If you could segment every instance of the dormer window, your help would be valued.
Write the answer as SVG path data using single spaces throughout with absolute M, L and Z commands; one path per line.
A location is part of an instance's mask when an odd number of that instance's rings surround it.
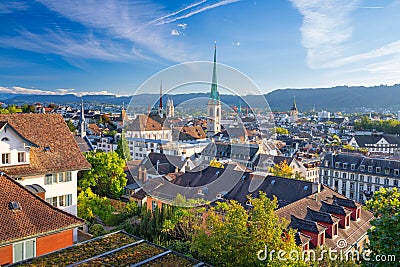
M 394 172 L 394 173 L 397 177 L 399 174 L 399 169 L 395 169 Z
M 347 169 L 347 163 L 343 163 L 343 169 Z
M 5 164 L 10 164 L 10 153 L 3 153 L 2 156 L 2 162 L 3 166 Z
M 351 164 L 351 170 L 355 170 L 355 164 Z
M 373 168 L 372 166 L 368 166 L 368 172 L 372 172 Z
M 197 194 L 202 195 L 204 195 L 204 193 L 202 189 L 199 189 L 197 192 Z
M 379 173 L 381 172 L 381 167 L 376 167 L 376 172 Z
M 339 168 L 340 166 L 340 162 L 336 162 L 335 164 L 335 168 Z
M 365 165 L 361 165 L 360 167 L 360 171 L 364 171 L 365 169 Z

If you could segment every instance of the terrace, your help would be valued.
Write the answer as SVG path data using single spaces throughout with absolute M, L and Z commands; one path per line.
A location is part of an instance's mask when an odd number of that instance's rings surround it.
M 11 266 L 105 266 L 151 266 L 155 267 L 160 266 L 166 267 L 173 266 L 181 266 L 185 267 L 194 266 L 199 267 L 208 265 L 195 259 L 186 256 L 131 235 L 123 231 L 119 231 L 80 243 L 74 245 L 58 251 L 17 263 Z

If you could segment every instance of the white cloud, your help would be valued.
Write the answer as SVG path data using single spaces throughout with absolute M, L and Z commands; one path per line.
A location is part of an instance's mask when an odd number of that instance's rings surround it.
M 29 4 L 25 3 L 27 2 L 15 1 L 3 1 L 5 2 L 0 2 L 0 14 L 7 14 L 15 12 L 22 11 L 29 9 Z
M 233 42 L 232 45 L 236 46 L 240 46 L 241 44 L 238 40 L 237 42 Z
M 307 50 L 307 61 L 309 66 L 313 68 L 317 68 L 327 62 L 341 57 L 345 43 L 349 40 L 352 34 L 352 27 L 350 13 L 356 9 L 360 0 L 291 0 L 294 6 L 303 16 L 303 22 L 301 28 L 302 40 L 302 44 Z
M 181 30 L 185 30 L 187 28 L 187 24 L 186 23 L 183 23 L 176 25 L 181 28 L 183 29 Z
M 47 54 L 48 53 L 60 55 L 72 62 L 81 59 L 98 59 L 111 61 L 142 60 L 151 60 L 159 58 L 166 59 L 174 62 L 185 61 L 191 58 L 184 51 L 183 44 L 174 39 L 171 35 L 177 35 L 178 30 L 172 30 L 163 25 L 184 19 L 199 13 L 235 2 L 240 0 L 201 0 L 188 5 L 176 11 L 165 14 L 163 5 L 139 0 L 126 1 L 122 0 L 71 0 L 67 1 L 51 0 L 37 0 L 50 10 L 71 21 L 80 23 L 87 29 L 80 32 L 58 29 L 42 29 L 45 33 L 38 34 L 23 29 L 19 31 L 19 36 L 9 37 L 0 37 L 1 46 Z M 185 22 L 177 24 L 183 31 L 188 26 Z M 13 9 L 23 8 L 17 6 Z M 0 5 L 0 10 L 4 5 Z
M 9 87 L 4 87 L 0 86 L 0 93 L 22 94 L 27 95 L 61 95 L 72 94 L 79 97 L 81 96 L 90 95 L 116 95 L 105 90 L 101 91 L 91 91 L 75 92 L 75 89 L 57 89 L 54 91 L 38 89 L 30 88 L 26 88 L 17 86 Z
M 224 0 L 213 4 L 201 7 L 197 9 L 195 9 L 186 14 L 174 17 L 169 17 L 158 22 L 157 25 L 161 25 L 170 23 L 183 19 L 188 18 L 194 15 L 201 13 L 205 11 L 230 4 L 241 1 L 239 0 Z
M 171 35 L 175 36 L 179 36 L 181 34 L 178 30 L 174 29 L 171 31 Z

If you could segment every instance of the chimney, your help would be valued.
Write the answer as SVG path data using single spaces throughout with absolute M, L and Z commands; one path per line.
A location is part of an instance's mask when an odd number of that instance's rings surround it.
M 319 193 L 321 192 L 321 184 L 318 182 L 316 182 L 312 184 L 312 192 Z

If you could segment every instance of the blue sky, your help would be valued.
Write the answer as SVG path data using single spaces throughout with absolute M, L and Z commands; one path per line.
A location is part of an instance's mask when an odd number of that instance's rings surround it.
M 400 21 L 398 17 L 400 10 L 400 1 L 370 0 L 224 0 L 163 1 L 124 0 L 63 0 L 12 1 L 0 1 L 0 92 L 39 93 L 59 94 L 72 92 L 78 94 L 90 92 L 103 92 L 121 95 L 131 94 L 149 77 L 165 68 L 183 62 L 212 60 L 214 40 L 218 46 L 218 61 L 233 67 L 250 77 L 264 93 L 279 88 L 325 87 L 339 85 L 375 85 L 400 83 Z

